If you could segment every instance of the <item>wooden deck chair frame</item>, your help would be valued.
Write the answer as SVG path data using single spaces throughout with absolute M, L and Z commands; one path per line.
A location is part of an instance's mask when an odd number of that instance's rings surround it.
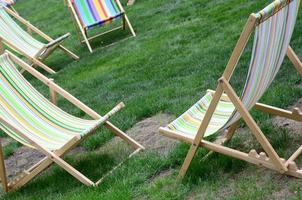
M 18 47 L 12 44 L 8 41 L 3 38 L 0 37 L 0 53 L 4 53 L 4 48 L 3 43 L 4 43 L 13 49 L 25 56 L 30 62 L 34 63 L 38 63 L 38 65 L 46 71 L 51 74 L 55 73 L 55 71 L 43 63 L 44 60 L 57 48 L 61 49 L 65 54 L 69 56 L 73 59 L 75 60 L 79 60 L 79 57 L 74 53 L 65 47 L 61 44 L 63 41 L 58 42 L 43 32 L 33 25 L 28 21 L 23 18 L 18 14 L 10 9 L 6 7 L 3 7 L 8 14 L 12 16 L 16 19 L 21 23 L 27 27 L 27 32 L 31 35 L 33 32 L 37 34 L 49 42 L 41 51 L 37 53 L 37 55 L 33 57 L 29 55 Z M 42 51 L 47 51 L 41 56 L 40 58 L 40 53 L 44 52 Z M 49 48 L 50 43 L 51 44 L 51 48 Z M 53 46 L 54 43 L 58 43 L 54 45 Z
M 83 26 L 72 4 L 71 0 L 65 0 L 64 0 L 65 4 L 68 4 L 68 7 L 70 11 L 72 17 L 79 41 L 81 42 L 79 43 L 86 43 L 86 44 L 88 48 L 91 53 L 93 52 L 91 45 L 89 41 L 102 36 L 111 32 L 121 29 L 125 30 L 127 25 L 133 37 L 137 36 L 126 14 L 124 9 L 121 4 L 119 0 L 115 0 L 122 13 L 122 25 L 114 28 L 110 30 L 106 31 L 102 33 L 97 34 L 93 36 L 88 37 L 88 35 L 87 30 Z
M 55 151 L 50 151 L 24 135 L 18 130 L 12 126 L 4 119 L 0 117 L 0 122 L 9 127 L 16 132 L 19 132 L 25 139 L 29 141 L 32 146 L 45 155 L 43 159 L 25 171 L 19 176 L 12 181 L 8 183 L 6 175 L 2 146 L 0 146 L 0 177 L 4 191 L 8 192 L 19 188 L 31 180 L 40 173 L 54 163 L 57 164 L 85 185 L 90 186 L 97 186 L 109 175 L 127 160 L 122 161 L 110 171 L 97 181 L 93 182 L 62 159 L 64 155 L 84 140 L 89 136 L 95 132 L 96 128 L 82 138 L 75 136 L 60 149 Z M 50 100 L 56 105 L 57 94 L 58 94 L 83 111 L 93 119 L 100 119 L 102 116 L 97 113 L 73 96 L 49 79 L 13 54 L 6 50 L 11 60 L 49 87 L 50 93 Z M 144 149 L 144 147 L 127 135 L 124 132 L 108 121 L 110 116 L 107 114 L 103 116 L 106 121 L 102 124 L 108 129 L 131 145 L 135 149 L 133 153 L 131 153 L 127 159 Z M 116 112 L 125 106 L 122 102 L 109 112 L 115 111 Z M 38 65 L 40 63 L 34 63 Z
M 300 178 L 302 178 L 302 169 L 299 169 L 294 161 L 302 152 L 302 145 L 293 153 L 288 160 L 280 158 L 249 112 L 244 106 L 242 102 L 230 84 L 230 80 L 240 58 L 253 31 L 259 20 L 255 14 L 251 14 L 233 51 L 222 77 L 218 81 L 218 85 L 215 91 L 211 91 L 214 93 L 213 98 L 200 125 L 197 133 L 194 139 L 189 139 L 178 135 L 174 131 L 164 127 L 160 127 L 160 132 L 164 135 L 191 144 L 191 146 L 179 173 L 179 178 L 183 178 L 185 175 L 189 167 L 191 162 L 199 147 L 202 147 L 211 151 L 219 153 L 242 160 L 277 171 L 281 173 Z M 264 151 L 259 154 L 254 150 L 252 150 L 248 153 L 242 152 L 238 150 L 224 146 L 222 145 L 231 139 L 239 125 L 239 121 L 236 122 L 228 128 L 224 137 L 217 142 L 210 142 L 204 139 L 204 134 L 220 99 L 223 99 L 232 102 L 251 131 L 253 135 L 261 145 Z M 289 111 L 261 103 L 257 103 L 255 106 L 256 109 L 270 114 L 302 122 L 302 113 L 298 108 L 294 108 L 293 111 Z M 299 73 L 302 75 L 302 64 L 301 62 L 291 47 L 289 47 L 287 51 L 287 55 Z
M 128 6 L 132 6 L 135 2 L 135 0 L 128 0 L 127 5 Z

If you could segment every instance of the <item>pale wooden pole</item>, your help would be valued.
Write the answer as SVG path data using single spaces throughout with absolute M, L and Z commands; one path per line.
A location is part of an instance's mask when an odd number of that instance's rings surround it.
M 302 63 L 292 48 L 291 49 L 290 45 L 287 51 L 287 55 L 288 57 L 291 61 L 297 70 L 300 74 L 301 76 L 302 74 Z
M 0 140 L 0 177 L 2 184 L 3 189 L 6 193 L 8 190 L 8 186 L 7 181 L 6 170 L 4 161 L 3 148 L 2 144 L 1 143 L 1 138 Z
M 243 104 L 240 100 L 240 98 L 238 97 L 233 89 L 226 79 L 222 78 L 221 77 L 220 82 L 224 90 L 225 90 L 228 95 L 229 99 L 230 98 L 243 119 L 251 130 L 253 134 L 261 145 L 265 151 L 269 156 L 269 157 L 279 170 L 280 173 L 284 173 L 287 169 L 282 163 L 280 158 L 264 135 L 259 127 Z
M 183 178 L 184 177 L 193 158 L 199 146 L 200 141 L 202 140 L 205 133 L 207 127 L 209 123 L 217 105 L 223 93 L 223 89 L 219 83 L 218 85 L 213 98 L 201 124 L 196 135 L 193 143 L 190 148 L 185 160 L 180 170 L 179 174 L 179 178 Z M 232 75 L 233 71 L 237 64 L 245 47 L 254 28 L 257 18 L 254 14 L 251 14 L 246 24 L 236 45 L 231 56 L 223 75 L 228 81 Z
M 72 16 L 75 20 L 78 25 L 78 26 L 86 44 L 90 52 L 92 53 L 93 51 L 86 35 L 83 26 L 82 28 L 82 23 L 81 23 L 79 18 L 78 17 L 76 12 L 70 0 L 67 0 L 68 4 L 69 9 L 70 8 Z
M 125 22 L 126 22 L 130 30 L 130 31 L 135 38 L 136 34 L 132 26 L 132 25 L 129 20 L 124 9 L 121 4 L 119 0 L 116 0 L 117 3 L 120 9 L 123 13 Z

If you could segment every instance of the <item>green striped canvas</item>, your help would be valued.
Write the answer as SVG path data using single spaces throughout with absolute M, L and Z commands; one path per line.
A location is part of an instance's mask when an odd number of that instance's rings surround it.
M 188 110 L 178 118 L 168 125 L 168 128 L 179 133 L 180 133 L 186 137 L 193 139 L 197 132 L 207 110 L 211 102 L 213 97 L 211 92 L 209 92 L 203 97 L 195 104 Z M 233 104 L 228 101 L 220 100 L 218 104 L 211 120 L 205 134 L 205 137 L 209 136 L 217 132 L 229 119 L 233 113 L 235 108 Z
M 55 150 L 59 149 L 71 139 L 75 136 L 83 136 L 102 123 L 102 119 L 98 120 L 86 120 L 70 115 L 53 104 L 39 93 L 19 72 L 14 64 L 9 58 L 7 54 L 0 55 L 0 105 L 0 116 L 10 123 L 9 124 L 21 131 L 21 133 L 37 143 L 50 150 Z M 30 143 L 19 134 L 2 124 L 0 124 L 1 129 L 11 137 L 23 144 L 31 147 Z
M 32 57 L 34 57 L 39 53 L 43 53 L 39 51 L 44 48 L 45 44 L 42 43 L 34 38 L 21 28 L 9 15 L 1 5 L 0 7 L 0 37 L 6 40 L 7 41 L 11 44 L 17 47 L 23 51 L 28 55 Z

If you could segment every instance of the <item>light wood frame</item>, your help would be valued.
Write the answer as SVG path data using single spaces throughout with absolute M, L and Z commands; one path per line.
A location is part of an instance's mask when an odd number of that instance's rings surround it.
M 1 143 L 0 144 L 0 177 L 4 191 L 7 192 L 12 191 L 22 186 L 31 180 L 40 173 L 54 163 L 58 164 L 60 166 L 82 183 L 88 186 L 97 186 L 109 175 L 122 164 L 125 160 L 116 166 L 99 180 L 95 182 L 92 181 L 78 171 L 62 159 L 64 155 L 84 140 L 89 136 L 94 133 L 99 126 L 95 128 L 82 138 L 79 136 L 75 136 L 60 149 L 55 151 L 50 151 L 42 146 L 38 143 L 22 134 L 22 132 L 8 123 L 4 118 L 0 117 L 0 122 L 4 124 L 20 134 L 24 138 L 35 148 L 46 156 L 46 157 L 25 171 L 19 176 L 9 183 L 7 182 L 6 172 Z M 127 159 L 144 149 L 144 147 L 127 135 L 124 132 L 108 121 L 110 116 L 125 106 L 123 103 L 118 104 L 117 106 L 105 115 L 101 116 L 69 93 L 53 82 L 53 80 L 46 77 L 26 63 L 10 52 L 6 50 L 6 52 L 10 58 L 10 59 L 43 83 L 49 87 L 50 93 L 50 100 L 56 105 L 57 94 L 58 94 L 83 111 L 92 118 L 97 120 L 103 118 L 104 120 L 104 126 L 131 145 L 135 150 Z M 38 65 L 40 63 L 34 63 Z
M 218 85 L 215 91 L 213 91 L 213 98 L 206 112 L 203 120 L 194 139 L 192 139 L 182 136 L 171 130 L 165 127 L 161 127 L 160 132 L 164 135 L 191 144 L 191 146 L 179 173 L 179 178 L 183 178 L 186 173 L 195 154 L 199 147 L 207 148 L 211 151 L 216 152 L 239 159 L 280 172 L 281 173 L 300 178 L 302 178 L 302 169 L 299 169 L 294 161 L 302 152 L 302 145 L 298 148 L 288 160 L 280 158 L 249 112 L 244 106 L 239 97 L 233 89 L 229 82 L 240 58 L 253 31 L 259 20 L 255 14 L 251 14 L 234 49 L 226 68 L 222 76 L 218 81 Z M 254 150 L 251 150 L 248 154 L 228 147 L 223 146 L 223 144 L 231 139 L 236 130 L 239 126 L 239 121 L 230 126 L 226 131 L 227 132 L 222 140 L 218 143 L 205 140 L 204 135 L 205 132 L 217 105 L 221 97 L 232 102 L 251 131 L 254 136 L 261 145 L 264 151 L 259 154 Z M 302 122 L 302 113 L 298 108 L 294 108 L 293 111 L 289 111 L 271 106 L 260 103 L 256 103 L 255 108 L 259 110 L 270 114 L 279 116 Z M 302 63 L 290 46 L 287 51 L 287 55 L 301 76 L 302 74 Z
M 127 5 L 128 6 L 132 6 L 135 2 L 135 0 L 128 0 Z
M 39 63 L 38 65 L 46 71 L 51 74 L 55 73 L 55 71 L 43 63 L 43 59 L 44 60 L 57 48 L 61 49 L 65 54 L 69 56 L 73 59 L 75 60 L 79 60 L 79 57 L 74 53 L 62 45 L 63 40 L 58 41 L 53 39 L 40 30 L 29 22 L 23 18 L 18 14 L 10 9 L 5 7 L 3 7 L 7 13 L 16 19 L 20 22 L 27 27 L 27 31 L 30 35 L 33 31 L 34 32 L 43 38 L 50 43 L 55 43 L 50 47 L 49 48 L 47 44 L 33 57 L 27 54 L 27 52 L 12 44 L 8 41 L 3 38 L 0 37 L 0 44 L 2 51 L 1 53 L 3 53 L 4 47 L 2 46 L 3 44 L 4 43 L 10 47 L 23 55 L 32 63 Z
M 67 4 L 67 5 L 70 11 L 76 30 L 78 38 L 81 44 L 85 42 L 88 48 L 91 53 L 93 52 L 91 45 L 89 41 L 104 35 L 113 31 L 121 29 L 125 30 L 126 26 L 127 25 L 133 37 L 137 36 L 126 14 L 124 9 L 121 4 L 119 0 L 115 0 L 117 3 L 122 13 L 122 25 L 102 33 L 97 34 L 93 36 L 88 37 L 87 28 L 84 27 L 78 15 L 77 14 L 75 9 L 71 1 L 71 0 L 64 0 L 64 3 Z

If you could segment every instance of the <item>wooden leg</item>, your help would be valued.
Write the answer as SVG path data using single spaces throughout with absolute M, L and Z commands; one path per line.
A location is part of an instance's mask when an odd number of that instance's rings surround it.
M 0 139 L 0 176 L 2 184 L 3 190 L 6 192 L 8 192 L 8 188 L 7 181 L 6 172 L 3 153 L 1 141 Z
M 84 34 L 83 33 L 84 40 L 91 54 L 92 52 L 93 54 L 93 51 L 91 46 L 87 37 L 86 30 Z
M 31 167 L 27 170 L 25 170 L 29 172 L 29 174 L 25 176 L 20 180 L 15 182 L 9 183 L 10 189 L 10 190 L 14 190 L 19 188 L 26 184 L 27 183 L 43 171 L 51 165 L 53 164 L 53 160 L 52 160 L 48 157 L 46 157 Z M 78 137 L 75 137 L 71 140 L 59 150 L 55 152 L 56 155 L 61 157 L 62 156 L 63 156 L 76 146 L 78 144 L 81 142 Z
M 124 14 L 125 21 L 128 26 L 130 30 L 130 31 L 135 38 L 136 34 L 128 18 L 126 14 Z
M 135 0 L 128 0 L 127 5 L 128 6 L 132 6 L 135 2 Z
M 285 165 L 288 166 L 290 162 L 293 162 L 302 152 L 302 144 L 294 153 L 286 162 Z
M 35 58 L 29 58 L 30 61 L 42 68 L 49 73 L 52 74 L 57 73 L 55 71 L 37 59 Z
M 122 21 L 122 27 L 124 31 L 126 28 L 126 23 L 125 16 L 123 14 Z
M 226 137 L 226 141 L 229 141 L 233 136 L 235 132 L 238 128 L 240 125 L 240 121 L 238 121 L 236 122 L 229 127 L 226 134 L 225 139 Z
M 94 186 L 94 183 L 89 179 L 85 176 L 70 165 L 54 153 L 48 152 L 49 155 L 54 162 L 60 166 L 77 179 L 81 182 L 87 186 Z
M 51 102 L 55 105 L 57 105 L 57 96 L 55 90 L 50 86 L 52 85 L 49 85 L 50 99 Z M 49 79 L 52 81 L 53 81 L 53 79 Z
M 233 136 L 236 130 L 239 126 L 240 125 L 240 121 L 239 121 L 237 122 L 236 122 L 227 129 L 225 134 L 224 134 L 222 138 L 219 138 L 213 142 L 216 144 L 222 145 L 229 141 Z M 210 157 L 214 152 L 215 151 L 211 151 L 209 152 L 203 157 L 201 161 L 204 161 Z
M 143 146 L 130 137 L 125 133 L 110 122 L 108 121 L 107 120 L 105 124 L 104 124 L 106 128 L 108 128 L 110 130 L 119 137 L 123 139 L 136 149 L 146 149 Z
M 283 165 L 281 160 L 269 142 L 256 123 L 253 119 L 252 117 L 239 99 L 235 92 L 227 81 L 223 78 L 222 78 L 218 81 L 221 83 L 224 90 L 227 94 L 246 123 L 251 130 L 253 134 L 261 145 L 264 150 L 275 165 L 277 169 L 278 169 L 280 173 L 283 173 L 287 171 L 287 168 Z
M 178 178 L 183 178 L 185 175 L 194 156 L 199 146 L 200 141 L 201 141 L 211 119 L 217 105 L 223 93 L 223 90 L 219 83 L 213 98 L 208 109 L 200 126 L 196 136 L 193 143 L 190 148 L 189 152 L 188 152 L 185 160 L 180 170 Z
M 82 26 L 82 25 L 79 18 L 78 17 L 76 11 L 75 11 L 73 6 L 71 2 L 72 1 L 67 0 L 68 5 L 72 15 L 74 19 L 75 24 L 77 24 L 83 37 L 84 37 L 85 42 L 88 48 L 91 53 L 93 52 L 89 42 L 87 38 L 86 32 Z
M 0 38 L 0 54 L 3 54 L 5 50 L 3 44 L 2 40 Z
M 298 57 L 290 46 L 289 47 L 287 51 L 287 55 L 288 57 L 291 61 L 297 70 L 300 74 L 301 76 L 302 74 L 302 63 L 299 59 Z
M 68 49 L 61 45 L 59 45 L 59 48 L 69 56 L 73 59 L 75 60 L 79 60 L 80 59 L 79 56 L 78 56 L 74 53 Z

